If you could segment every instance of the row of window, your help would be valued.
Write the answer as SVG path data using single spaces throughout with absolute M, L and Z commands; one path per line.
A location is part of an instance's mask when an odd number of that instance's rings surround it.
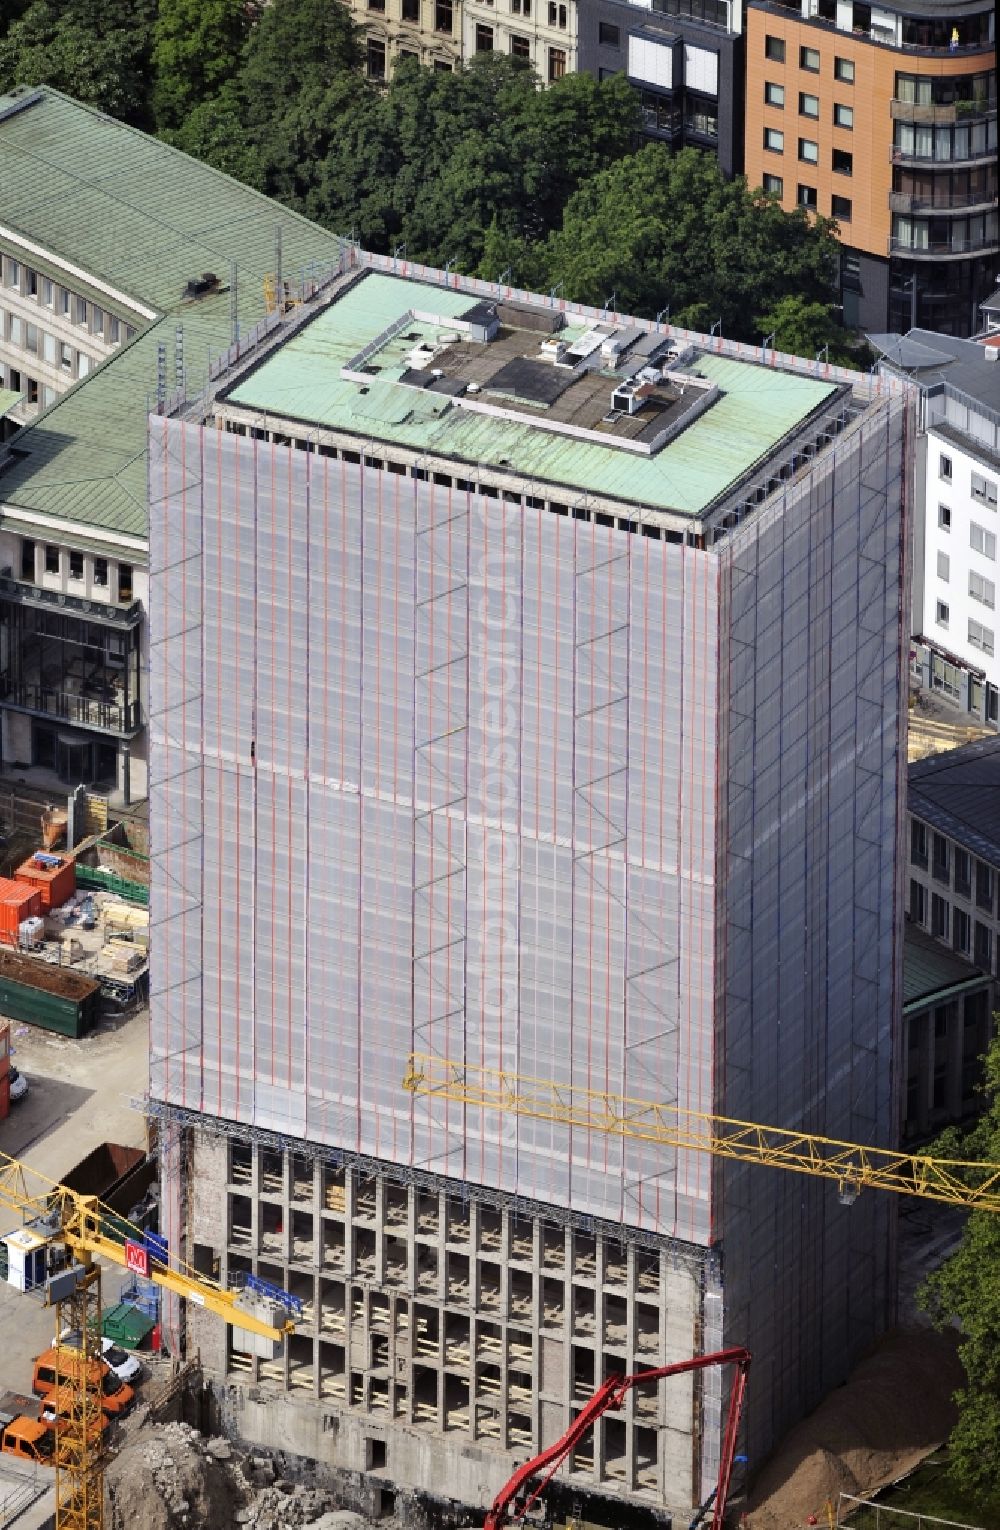
M 967 627 L 967 640 L 970 646 L 989 658 L 995 655 L 995 631 L 976 620 L 969 617 Z M 936 602 L 935 619 L 936 625 L 945 631 L 950 628 L 950 607 L 948 603 L 939 599 Z
M 835 194 L 831 196 L 830 216 L 839 223 L 851 223 L 853 208 L 852 200 Z M 819 212 L 817 188 L 800 183 L 797 187 L 796 200 L 798 206 L 814 212 Z M 779 199 L 784 197 L 784 178 L 771 173 L 765 173 L 762 178 L 763 191 Z
M 974 900 L 978 908 L 994 914 L 997 878 L 993 868 L 972 856 L 969 852 L 951 843 L 946 836 L 929 829 L 926 823 L 915 817 L 911 819 L 910 845 L 910 862 L 922 870 L 930 869 L 933 879 L 955 889 L 956 894 L 970 901 Z
M 894 158 L 900 159 L 909 158 L 933 161 L 937 163 L 960 162 L 977 159 L 996 152 L 997 144 L 997 125 L 995 115 L 974 123 L 935 124 L 914 124 L 897 120 L 894 125 Z
M 821 70 L 821 58 L 819 49 L 802 45 L 799 50 L 799 68 L 806 72 L 818 74 Z M 784 38 L 766 35 L 764 48 L 765 56 L 770 62 L 786 63 L 786 44 Z M 853 61 L 836 55 L 833 61 L 833 74 L 835 79 L 842 83 L 854 85 L 855 80 L 855 66 Z
M 834 147 L 831 156 L 832 169 L 835 173 L 853 176 L 853 153 Z M 815 141 L 803 138 L 798 138 L 798 158 L 801 162 L 818 165 L 820 157 L 819 144 Z M 781 130 L 765 127 L 763 138 L 764 149 L 780 154 L 784 152 L 784 134 Z
M 991 561 L 996 561 L 997 538 L 995 533 L 975 522 L 970 522 L 970 548 Z M 944 504 L 938 504 L 938 525 L 940 529 L 950 533 L 952 526 L 952 512 L 950 507 Z
M 993 970 L 993 930 L 979 920 L 973 920 L 966 911 L 958 907 L 951 908 L 947 900 L 935 892 L 928 897 L 928 889 L 916 879 L 910 879 L 910 919 L 925 928 L 929 928 L 932 935 L 943 940 L 950 940 L 955 951 L 972 959 L 975 965 L 990 974 Z
M 44 576 L 66 577 L 69 582 L 85 584 L 87 558 L 82 551 L 62 548 L 54 544 L 39 544 L 32 538 L 22 538 L 20 546 L 20 579 L 33 584 L 40 582 Z M 120 603 L 130 603 L 133 598 L 133 571 L 131 565 L 119 562 L 117 566 L 117 598 Z M 95 556 L 90 559 L 90 582 L 93 587 L 101 589 L 109 586 L 109 561 L 106 557 Z
M 974 501 L 995 512 L 997 508 L 998 486 L 997 481 L 971 468 L 970 473 L 970 496 Z M 939 453 L 939 479 L 950 484 L 955 482 L 953 461 L 949 454 Z M 950 513 L 947 525 L 950 526 Z
M 798 92 L 798 111 L 801 116 L 816 120 L 820 119 L 820 102 L 818 96 L 805 92 Z M 784 86 L 775 82 L 764 82 L 764 99 L 766 104 L 780 110 L 784 110 L 786 99 L 786 90 Z M 849 131 L 854 129 L 854 107 L 834 102 L 832 115 L 833 125 Z
M 94 363 L 90 356 L 32 322 L 25 321 L 20 315 L 0 309 L 0 343 L 5 342 L 12 348 L 37 356 L 48 365 L 66 374 L 67 383 L 87 375 Z
M 22 395 L 24 402 L 34 409 L 46 407 L 55 402 L 58 395 L 54 388 L 26 374 L 20 369 L 0 363 L 0 382 L 12 391 Z
M 967 103 L 981 109 L 996 102 L 996 70 L 991 71 L 967 75 L 921 76 L 897 72 L 895 78 L 895 98 L 900 101 L 923 106 Z
M 385 80 L 387 72 L 387 43 L 382 39 L 370 36 L 367 40 L 367 69 L 368 77 L 375 80 Z M 547 50 L 546 77 L 550 83 L 563 77 L 567 73 L 568 59 L 567 50 L 550 46 Z M 491 25 L 477 24 L 475 30 L 475 53 L 487 53 L 495 50 L 495 30 Z M 526 35 L 511 34 L 509 40 L 509 51 L 512 56 L 531 59 L 532 39 Z M 451 72 L 453 66 L 449 60 L 433 59 L 433 67 L 438 70 Z M 415 58 L 419 55 L 402 47 L 398 52 L 399 59 Z
M 3 286 L 18 292 L 23 296 L 36 299 L 39 305 L 85 329 L 96 338 L 110 345 L 115 345 L 131 338 L 135 330 L 98 305 L 45 277 L 12 257 L 4 256 L 0 262 Z
M 996 601 L 996 587 L 994 582 L 974 570 L 970 570 L 968 577 L 968 592 L 970 597 L 990 609 L 995 609 Z M 950 556 L 946 553 L 938 551 L 936 562 L 937 578 L 944 583 L 950 583 Z

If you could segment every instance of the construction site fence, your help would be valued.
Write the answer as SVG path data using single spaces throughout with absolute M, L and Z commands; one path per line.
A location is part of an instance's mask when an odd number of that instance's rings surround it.
M 985 1526 L 974 1526 L 967 1523 L 938 1517 L 924 1513 L 901 1509 L 894 1506 L 873 1502 L 844 1493 L 839 1493 L 836 1524 L 854 1530 L 985 1530 Z
M 129 902 L 148 907 L 149 903 L 149 887 L 121 876 L 115 872 L 87 866 L 78 861 L 76 869 L 76 882 L 79 887 L 87 887 L 112 892 Z

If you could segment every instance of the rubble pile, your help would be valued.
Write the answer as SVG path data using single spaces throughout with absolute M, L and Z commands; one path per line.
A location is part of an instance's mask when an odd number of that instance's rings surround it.
M 108 1530 L 369 1530 L 363 1516 L 340 1507 L 330 1491 L 279 1479 L 257 1488 L 248 1476 L 240 1453 L 223 1437 L 204 1438 L 196 1429 L 181 1423 L 154 1424 L 141 1422 L 106 1472 Z

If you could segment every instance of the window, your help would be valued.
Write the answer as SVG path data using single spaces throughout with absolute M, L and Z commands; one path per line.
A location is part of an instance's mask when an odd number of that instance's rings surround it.
M 19 288 L 20 284 L 20 270 L 19 263 L 15 260 L 7 258 L 7 284 L 13 288 Z
M 45 570 L 46 574 L 57 575 L 60 573 L 61 564 L 60 559 L 60 549 L 48 543 L 45 548 Z
M 939 503 L 938 510 L 938 525 L 942 530 L 950 531 L 952 522 L 951 510 L 949 506 Z
M 35 559 L 36 545 L 34 539 L 21 538 L 21 547 L 20 578 L 33 582 L 35 578 Z
M 91 330 L 94 335 L 103 339 L 104 329 L 104 311 L 99 307 L 95 305 L 91 311 Z
M 369 78 L 376 79 L 384 79 L 386 71 L 386 43 L 380 39 L 369 37 L 367 41 L 367 73 Z
M 976 905 L 992 913 L 993 909 L 993 870 L 982 862 L 976 861 Z
M 620 48 L 620 30 L 619 26 L 604 22 L 599 22 L 599 44 L 615 48 Z
M 121 562 L 118 566 L 118 600 L 122 603 L 132 601 L 132 566 Z
M 557 0 L 549 0 L 548 9 L 548 25 L 562 29 L 567 28 L 567 6 L 563 3 L 557 3 Z
M 771 61 L 785 63 L 785 40 L 771 35 L 765 35 L 765 56 Z
M 38 298 L 38 275 L 32 268 L 25 268 L 24 277 L 24 290 L 27 296 Z
M 780 199 L 783 195 L 783 178 L 773 174 L 765 173 L 762 179 L 764 192 L 768 195 Z
M 813 164 L 818 163 L 819 152 L 817 143 L 811 140 L 799 138 L 798 143 L 798 160 Z
M 402 20 L 406 22 L 419 22 L 419 0 L 402 0 L 401 13 Z
M 971 475 L 971 497 L 978 502 L 995 511 L 997 507 L 997 482 L 973 471 Z
M 973 522 L 970 526 L 970 544 L 973 550 L 983 555 L 994 562 L 996 558 L 996 535 Z
M 475 32 L 475 52 L 480 53 L 493 51 L 494 28 L 481 23 L 476 25 Z
M 820 55 L 818 49 L 802 46 L 799 53 L 799 63 L 800 69 L 810 72 L 820 72 Z
M 928 868 L 928 841 L 926 824 L 914 818 L 911 822 L 911 844 L 910 857 L 911 863 L 923 869 Z
M 548 51 L 548 66 L 547 75 L 548 81 L 552 82 L 565 76 L 567 59 L 566 50 L 550 47 Z
M 817 207 L 817 193 L 816 188 L 807 185 L 799 184 L 797 190 L 797 202 L 798 206 L 815 211 Z
M 764 128 L 764 149 L 778 153 L 783 153 L 783 132 L 772 128 Z
M 851 176 L 853 172 L 853 153 L 838 148 L 834 148 L 832 152 L 832 168 L 835 173 Z
M 819 100 L 817 96 L 810 94 L 800 92 L 798 100 L 799 104 L 799 114 L 811 118 L 819 118 Z
M 831 198 L 831 216 L 840 223 L 850 223 L 852 219 L 852 200 L 835 194 Z
M 841 128 L 849 130 L 853 130 L 853 119 L 854 115 L 853 108 L 840 104 L 835 104 L 833 110 L 833 115 L 834 125 Z
M 450 60 L 439 58 L 433 59 L 433 67 L 436 72 L 453 72 L 453 66 Z
M 952 463 L 951 458 L 943 454 L 939 455 L 939 477 L 946 482 L 952 482 Z
M 953 930 L 952 941 L 953 947 L 956 951 L 968 954 L 970 947 L 970 917 L 967 912 L 956 907 L 953 911 Z
M 451 34 L 453 27 L 453 0 L 436 0 L 435 7 L 435 30 L 440 33 Z
M 512 14 L 530 17 L 531 13 L 531 0 L 511 0 L 511 10 Z
M 943 897 L 935 893 L 931 899 L 931 932 L 934 936 L 947 939 L 949 914 L 949 905 Z
M 976 919 L 974 927 L 974 943 L 973 958 L 976 965 L 988 972 L 992 972 L 992 932 L 989 927 Z
M 927 909 L 927 891 L 924 885 L 912 878 L 910 884 L 910 918 L 915 922 L 922 925 L 926 925 Z
M 783 86 L 770 82 L 765 82 L 764 93 L 765 103 L 773 107 L 783 109 L 785 100 L 785 91 Z
M 107 587 L 108 581 L 108 560 L 103 557 L 95 557 L 93 565 L 93 584 L 97 587 Z
M 948 582 L 950 574 L 950 559 L 948 554 L 941 552 L 937 552 L 937 577 L 944 582 Z
M 75 550 L 71 550 L 69 556 L 69 579 L 81 581 L 84 576 L 84 560 L 83 553 Z
M 512 34 L 510 38 L 510 52 L 512 56 L 521 58 L 530 59 L 531 54 L 530 41 L 528 37 L 517 34 Z
M 966 898 L 971 898 L 972 859 L 968 852 L 956 846 L 954 857 L 954 884 L 956 893 Z
M 969 572 L 969 593 L 970 597 L 991 609 L 995 608 L 996 589 L 994 582 L 974 571 Z
M 38 354 L 39 348 L 39 331 L 37 325 L 29 322 L 25 325 L 24 344 L 24 348 L 33 354 Z
M 968 640 L 970 645 L 988 656 L 994 656 L 994 631 L 970 618 L 968 625 Z
M 834 64 L 834 76 L 840 82 L 853 85 L 855 78 L 855 66 L 852 60 L 839 57 L 835 57 Z
M 947 839 L 942 835 L 936 832 L 932 836 L 932 874 L 934 878 L 947 884 L 949 880 L 949 847 Z
M 87 325 L 87 304 L 86 300 L 78 296 L 74 298 L 74 322 L 78 324 Z
M 55 287 L 53 282 L 49 279 L 45 278 L 42 282 L 42 300 L 45 305 L 51 308 L 54 307 L 55 295 Z
M 935 617 L 936 623 L 944 629 L 948 629 L 950 612 L 948 604 L 939 600 L 936 603 L 936 613 Z
M 60 288 L 60 310 L 63 315 L 69 317 L 71 310 L 71 295 L 69 291 L 64 288 Z

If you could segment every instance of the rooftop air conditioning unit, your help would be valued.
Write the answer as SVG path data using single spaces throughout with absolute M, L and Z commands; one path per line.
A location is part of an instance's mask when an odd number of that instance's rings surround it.
M 611 406 L 612 410 L 633 415 L 639 410 L 643 401 L 639 393 L 639 384 L 631 379 L 616 386 L 612 393 Z

